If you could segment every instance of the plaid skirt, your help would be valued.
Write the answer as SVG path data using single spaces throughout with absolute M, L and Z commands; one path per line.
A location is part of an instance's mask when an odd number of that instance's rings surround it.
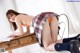
M 32 25 L 34 29 L 34 31 L 36 35 L 36 37 L 40 45 L 42 45 L 41 35 L 42 37 L 41 32 L 43 28 L 43 26 L 45 22 L 48 18 L 50 15 L 52 19 L 53 16 L 57 16 L 55 17 L 58 18 L 58 14 L 57 14 L 53 12 L 44 12 L 40 14 L 39 14 L 33 19 L 32 24 Z

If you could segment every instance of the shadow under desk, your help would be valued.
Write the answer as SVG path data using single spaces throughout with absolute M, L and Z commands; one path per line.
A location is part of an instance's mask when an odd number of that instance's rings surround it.
M 37 43 L 36 37 L 34 33 L 28 34 L 30 33 L 24 33 L 23 35 L 16 37 L 9 41 L 5 42 L 0 42 L 0 48 L 4 48 L 6 52 L 7 51 L 10 53 L 12 53 L 12 49 L 13 49 L 25 46 L 32 44 Z

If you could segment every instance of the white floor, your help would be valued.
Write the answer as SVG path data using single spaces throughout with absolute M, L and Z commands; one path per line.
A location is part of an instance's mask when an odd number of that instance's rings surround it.
M 67 51 L 58 52 L 56 51 L 47 51 L 42 48 L 38 45 L 38 43 L 37 43 L 35 44 L 34 44 L 27 46 L 15 49 L 11 52 L 16 53 L 71 53 Z M 7 51 L 3 53 L 8 53 L 8 51 Z

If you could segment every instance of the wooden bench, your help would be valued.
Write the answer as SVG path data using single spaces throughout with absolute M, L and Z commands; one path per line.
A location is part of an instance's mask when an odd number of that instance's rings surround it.
M 28 33 L 24 33 L 23 35 L 16 37 L 9 41 L 5 42 L 1 42 L 0 44 L 0 48 L 4 48 L 6 52 L 7 51 L 10 53 L 12 53 L 12 49 L 18 48 L 24 46 L 25 46 L 36 43 L 37 41 L 36 42 L 36 37 L 34 33 L 30 34 Z

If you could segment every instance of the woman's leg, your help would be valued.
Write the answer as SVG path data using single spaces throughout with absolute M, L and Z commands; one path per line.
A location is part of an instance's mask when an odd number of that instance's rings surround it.
M 56 17 L 54 16 L 55 17 L 51 16 L 53 17 L 48 17 L 52 19 L 50 23 L 51 32 L 53 43 L 63 43 L 63 39 L 57 40 L 58 34 L 58 21 Z
M 49 17 L 52 19 L 50 23 L 51 34 L 52 36 L 53 43 L 57 42 L 58 32 L 58 21 L 56 17 L 54 16 Z
M 53 43 L 51 36 L 51 32 L 48 20 L 47 19 L 43 27 L 42 34 L 42 41 L 45 49 L 50 50 L 54 50 L 52 46 L 52 48 L 48 48 L 49 45 Z
M 80 34 L 76 35 L 78 36 L 67 38 L 63 38 L 65 39 L 59 40 L 57 41 L 58 29 L 58 21 L 56 17 L 54 16 L 55 17 L 51 16 L 51 17 L 49 15 L 49 19 L 50 18 L 52 19 L 50 24 L 51 32 L 53 43 L 57 42 L 60 43 L 58 42 L 63 43 L 67 43 L 71 41 L 72 40 L 80 40 Z
M 60 42 L 62 42 L 62 40 L 58 41 L 56 40 L 56 42 L 53 42 L 53 40 L 52 40 L 52 36 L 51 36 L 51 29 L 50 29 L 50 26 L 48 21 L 48 18 L 43 27 L 43 30 L 42 30 L 42 43 L 43 43 L 44 47 L 46 50 L 52 50 L 53 51 L 54 50 L 60 51 L 60 50 L 68 50 L 69 51 L 68 49 L 70 48 L 68 46 L 70 45 L 66 43 L 66 44 L 65 43 L 64 44 Z M 56 42 L 58 42 L 56 43 Z M 56 34 L 57 34 L 57 33 Z

